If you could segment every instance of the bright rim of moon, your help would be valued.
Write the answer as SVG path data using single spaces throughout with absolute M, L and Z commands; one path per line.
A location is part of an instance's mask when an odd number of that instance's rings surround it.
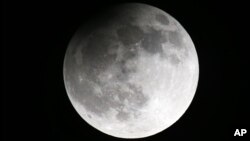
M 118 6 L 87 24 L 78 30 L 69 45 L 65 56 L 64 65 L 64 81 L 68 96 L 73 106 L 83 119 L 92 126 L 102 132 L 115 137 L 124 138 L 141 138 L 150 136 L 159 133 L 172 125 L 182 116 L 189 106 L 192 101 L 197 87 L 199 72 L 198 57 L 193 42 L 188 34 L 178 21 L 168 14 L 161 10 L 155 7 L 143 4 L 132 3 Z

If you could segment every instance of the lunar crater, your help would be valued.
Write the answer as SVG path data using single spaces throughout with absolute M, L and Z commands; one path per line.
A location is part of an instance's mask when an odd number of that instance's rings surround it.
M 169 19 L 167 18 L 168 17 L 162 14 L 156 14 L 155 19 L 162 24 L 167 25 L 169 24 Z
M 176 46 L 178 48 L 182 48 L 182 41 L 183 37 L 182 36 L 179 32 L 175 31 L 170 31 L 168 32 L 169 38 L 169 42 Z

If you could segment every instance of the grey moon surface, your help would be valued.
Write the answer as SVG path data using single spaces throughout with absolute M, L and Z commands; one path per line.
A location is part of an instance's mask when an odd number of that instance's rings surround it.
M 149 5 L 136 3 L 129 3 L 117 6 L 85 23 L 75 34 L 72 38 L 67 49 L 64 60 L 63 72 L 65 85 L 68 96 L 73 106 L 80 116 L 90 125 L 103 133 L 120 138 L 142 138 L 154 135 L 166 129 L 175 123 L 183 115 L 190 105 L 194 97 L 198 82 L 199 72 L 198 56 L 193 43 L 189 35 L 179 22 L 167 13 L 155 7 Z

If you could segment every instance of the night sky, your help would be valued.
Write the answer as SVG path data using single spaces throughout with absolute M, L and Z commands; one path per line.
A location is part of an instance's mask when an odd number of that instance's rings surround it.
M 3 140 L 18 140 L 22 139 L 29 140 L 73 140 L 125 140 L 109 136 L 93 128 L 80 117 L 72 106 L 69 100 L 64 86 L 63 77 L 63 61 L 67 46 L 70 40 L 79 26 L 85 23 L 104 9 L 112 5 L 129 1 L 98 1 L 96 0 L 76 2 L 70 1 L 47 2 L 27 1 L 19 1 L 13 2 L 4 0 L 2 6 L 3 31 L 2 58 L 3 69 L 2 78 L 3 83 L 1 108 L 3 113 L 1 125 L 3 129 Z M 249 71 L 246 70 L 250 67 L 248 51 L 249 49 L 249 25 L 247 21 L 249 17 L 247 4 L 236 1 L 232 2 L 228 1 L 223 2 L 211 1 L 192 0 L 183 2 L 179 0 L 167 0 L 157 1 L 154 0 L 150 1 L 131 1 L 145 3 L 160 8 L 177 19 L 190 35 L 195 45 L 199 60 L 200 72 L 198 86 L 194 99 L 187 111 L 176 123 L 166 130 L 148 138 L 137 139 L 146 141 L 163 140 L 248 140 L 250 132 L 250 116 L 249 75 Z M 242 137 L 233 137 L 235 129 L 240 129 L 245 127 L 249 133 Z

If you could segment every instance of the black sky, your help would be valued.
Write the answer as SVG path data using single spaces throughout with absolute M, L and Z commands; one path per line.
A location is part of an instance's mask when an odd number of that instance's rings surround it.
M 68 98 L 64 87 L 62 70 L 64 55 L 68 44 L 71 38 L 80 25 L 85 23 L 99 12 L 112 5 L 129 1 L 99 1 L 95 0 L 78 2 L 72 1 L 43 1 L 39 2 L 35 1 L 19 1 L 13 2 L 5 0 L 2 3 L 2 17 L 3 21 L 2 28 L 3 32 L 2 55 L 3 70 L 2 77 L 3 86 L 2 93 L 2 108 L 3 118 L 1 127 L 3 128 L 3 140 L 25 139 L 28 140 L 92 140 L 122 140 L 104 134 L 96 130 L 86 123 L 76 112 L 73 108 Z M 249 17 L 249 12 L 246 4 L 239 1 L 207 1 L 193 0 L 189 1 L 171 0 L 167 0 L 157 1 L 154 0 L 150 1 L 130 1 L 133 2 L 140 2 L 158 7 L 171 15 L 180 22 L 190 35 L 195 45 L 198 54 L 200 69 L 200 76 L 197 91 L 194 99 L 191 105 L 187 111 L 178 122 L 163 132 L 149 138 L 139 140 L 181 140 L 185 139 L 190 140 L 236 140 L 245 139 L 250 136 L 241 137 L 232 137 L 236 128 L 247 128 L 250 135 L 249 109 L 250 105 L 248 72 L 247 70 L 250 64 L 248 55 L 249 45 L 249 24 L 247 24 Z

